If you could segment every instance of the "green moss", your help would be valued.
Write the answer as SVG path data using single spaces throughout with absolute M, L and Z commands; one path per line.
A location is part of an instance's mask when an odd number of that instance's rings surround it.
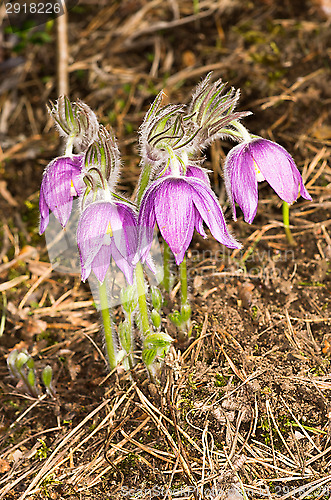
M 215 387 L 223 387 L 227 385 L 228 381 L 228 379 L 221 374 L 217 373 L 215 376 L 215 381 L 214 383 Z

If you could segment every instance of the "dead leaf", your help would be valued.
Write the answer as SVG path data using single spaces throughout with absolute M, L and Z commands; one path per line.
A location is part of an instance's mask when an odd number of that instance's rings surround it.
M 11 467 L 8 461 L 3 459 L 0 459 L 0 474 L 3 474 L 7 472 L 11 469 Z
M 246 309 L 249 309 L 251 305 L 253 300 L 253 296 L 252 292 L 254 289 L 254 284 L 250 282 L 245 282 L 239 286 L 238 289 L 238 305 L 241 306 Z

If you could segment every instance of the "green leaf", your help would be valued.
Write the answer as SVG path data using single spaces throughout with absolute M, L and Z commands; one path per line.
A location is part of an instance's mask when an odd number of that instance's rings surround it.
M 50 387 L 52 380 L 52 376 L 53 372 L 51 366 L 49 365 L 47 365 L 44 369 L 42 373 L 42 379 L 43 383 L 47 389 Z
M 144 363 L 148 366 L 152 364 L 155 359 L 157 355 L 157 349 L 144 349 L 142 352 L 142 358 Z
M 164 347 L 171 344 L 173 341 L 172 336 L 171 338 L 168 334 L 161 332 L 157 332 L 159 333 L 155 333 L 147 335 L 144 341 L 144 347 L 147 348 L 155 348 Z
M 131 327 L 128 321 L 126 320 L 125 320 L 118 325 L 118 333 L 121 345 L 123 348 L 127 353 L 131 351 L 132 345 L 132 338 Z
M 168 316 L 171 321 L 175 326 L 179 327 L 182 325 L 183 321 L 182 317 L 179 311 L 174 311 L 174 312 L 169 314 L 169 316 Z
M 34 388 L 36 383 L 36 379 L 35 374 L 33 369 L 30 369 L 28 373 L 27 380 L 29 384 L 32 389 Z

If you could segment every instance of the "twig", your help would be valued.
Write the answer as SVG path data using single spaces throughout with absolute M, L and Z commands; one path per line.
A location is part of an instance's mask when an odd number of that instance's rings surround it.
M 57 35 L 57 88 L 59 96 L 64 95 L 69 95 L 69 84 L 68 61 L 69 57 L 68 42 L 68 14 L 66 6 L 66 2 L 64 0 L 60 0 L 61 5 L 62 3 L 63 14 L 57 17 L 56 23 Z

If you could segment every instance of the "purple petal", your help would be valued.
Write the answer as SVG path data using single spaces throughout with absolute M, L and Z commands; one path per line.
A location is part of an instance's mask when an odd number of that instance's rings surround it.
M 311 199 L 303 184 L 301 176 L 291 155 L 280 145 L 271 141 L 264 139 L 256 139 L 251 142 L 249 146 L 252 157 L 255 161 L 259 169 L 267 181 L 281 199 L 289 203 L 293 203 L 297 199 L 299 192 L 299 186 L 306 199 Z
M 104 242 L 105 237 L 110 219 L 109 214 L 111 210 L 111 206 L 110 203 L 104 202 L 97 202 L 87 206 L 80 218 L 77 229 L 77 243 L 81 258 L 82 268 L 90 268 L 94 259 L 95 258 Z
M 145 262 L 150 270 L 153 274 L 156 274 L 157 270 L 154 263 L 153 259 L 151 255 L 151 253 L 148 253 L 146 257 L 146 258 Z
M 155 213 L 157 222 L 161 233 L 164 239 L 168 244 L 174 254 L 177 265 L 181 263 L 193 236 L 195 220 L 195 215 L 192 200 L 193 191 L 190 186 L 184 178 L 165 178 L 155 191 Z
M 128 282 L 132 285 L 133 279 L 133 267 L 127 260 L 129 253 L 133 247 L 135 256 L 137 243 L 137 231 L 134 213 L 129 207 L 123 205 L 119 210 L 119 206 L 108 202 L 97 202 L 88 205 L 82 214 L 78 224 L 77 233 L 77 242 L 81 258 L 82 274 L 82 279 L 86 280 L 92 269 L 98 280 L 103 283 L 112 256 L 116 264 L 124 274 Z M 130 226 L 125 228 L 122 221 L 130 224 Z M 135 237 L 135 241 L 128 241 L 130 237 Z M 131 232 L 134 226 L 135 231 Z
M 111 250 L 112 256 L 116 264 L 123 273 L 126 279 L 131 286 L 133 283 L 133 269 L 134 269 L 133 265 L 129 264 L 125 258 L 121 255 L 113 241 L 111 243 Z
M 204 182 L 210 187 L 210 180 L 206 171 L 202 168 L 195 166 L 188 165 L 187 168 L 185 177 L 193 177 L 198 178 Z
M 80 255 L 81 269 L 81 279 L 84 283 L 89 276 L 91 272 L 91 266 L 85 266 L 82 260 L 81 256 Z
M 195 227 L 198 233 L 205 239 L 207 238 L 207 235 L 204 230 L 203 225 L 203 220 L 200 214 L 196 208 L 197 207 L 194 207 L 195 215 Z
M 140 259 L 144 262 L 149 252 L 152 245 L 154 229 L 156 222 L 154 207 L 154 191 L 160 182 L 158 181 L 151 185 L 145 192 L 141 202 L 138 219 L 138 251 L 136 257 L 132 260 L 136 264 Z
M 230 248 L 241 248 L 241 245 L 229 234 L 221 208 L 215 195 L 212 190 L 207 187 L 204 182 L 193 178 L 187 181 L 192 185 L 193 202 L 197 210 L 209 228 L 213 236 L 221 243 Z
M 102 245 L 93 260 L 91 267 L 96 277 L 100 283 L 103 283 L 108 269 L 110 265 L 111 255 L 111 247 L 108 245 Z
M 136 215 L 132 209 L 122 203 L 116 203 L 111 214 L 111 224 L 113 232 L 114 241 L 118 250 L 127 261 L 131 262 L 137 253 L 138 239 L 138 235 Z
M 224 168 L 224 178 L 227 192 L 233 212 L 233 218 L 237 221 L 235 205 L 235 201 L 238 203 L 243 213 L 246 222 L 252 223 L 257 211 L 258 199 L 258 192 L 257 181 L 253 158 L 250 153 L 248 144 L 244 143 L 238 145 L 231 149 L 227 156 Z
M 77 154 L 69 157 L 72 167 L 80 171 L 82 170 L 82 168 L 84 160 L 84 154 Z
M 293 162 L 292 168 L 293 174 L 299 184 L 300 188 L 299 187 L 299 192 L 298 194 L 307 200 L 312 201 L 312 198 L 305 187 L 300 173 L 295 164 Z
M 39 235 L 43 234 L 49 222 L 49 209 L 46 203 L 44 195 L 42 185 L 40 191 L 39 206 L 40 216 L 40 220 Z
M 81 190 L 78 179 L 81 168 L 78 164 L 81 164 L 81 158 L 73 157 L 60 157 L 52 161 L 47 167 L 42 180 L 42 184 L 41 188 L 44 195 L 44 201 L 64 228 L 70 216 L 72 208 L 72 202 L 73 196 L 71 190 L 71 183 L 73 183 L 77 193 Z

